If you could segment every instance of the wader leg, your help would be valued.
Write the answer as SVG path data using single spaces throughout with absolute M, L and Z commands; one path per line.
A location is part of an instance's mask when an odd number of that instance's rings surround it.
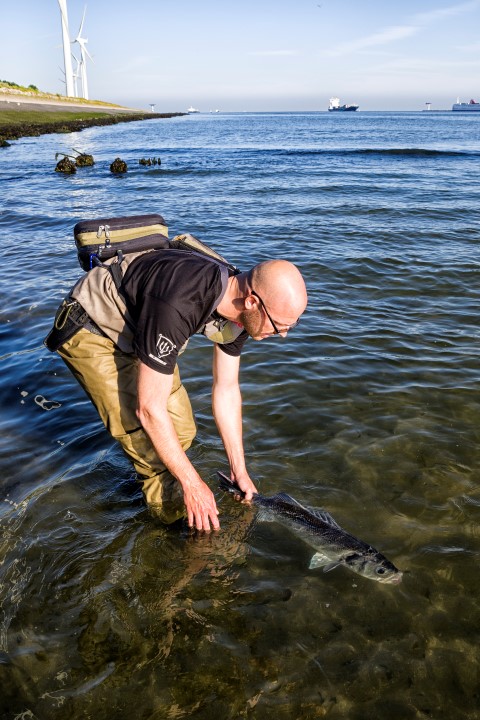
M 148 436 L 140 425 L 136 414 L 138 361 L 136 357 L 122 352 L 107 338 L 82 329 L 71 339 L 58 349 L 59 354 L 90 398 L 110 434 L 121 444 L 124 451 L 134 465 L 146 501 L 156 516 L 164 522 L 172 522 L 186 514 L 180 484 L 172 477 L 158 457 Z M 190 446 L 196 434 L 196 426 L 190 402 L 176 366 L 174 374 L 172 390 L 168 401 L 167 408 L 182 447 L 186 451 Z

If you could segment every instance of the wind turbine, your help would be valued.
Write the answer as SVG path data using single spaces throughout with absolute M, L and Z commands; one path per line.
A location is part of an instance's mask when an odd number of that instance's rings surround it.
M 78 44 L 80 47 L 81 60 L 80 58 L 80 72 L 82 87 L 82 96 L 85 100 L 89 98 L 88 91 L 87 72 L 86 67 L 86 60 L 87 56 L 93 63 L 93 59 L 86 48 L 86 44 L 88 39 L 81 37 L 86 13 L 86 5 L 85 7 L 82 20 L 77 36 L 73 42 Z
M 66 0 L 58 0 L 61 13 L 64 58 L 66 94 L 69 98 L 74 96 L 74 90 L 73 75 L 70 48 L 70 41 L 68 29 L 68 20 Z
M 78 97 L 78 79 L 80 76 L 80 61 L 72 52 L 72 58 L 75 60 L 76 64 L 75 70 L 73 71 L 73 75 L 74 95 L 76 97 Z

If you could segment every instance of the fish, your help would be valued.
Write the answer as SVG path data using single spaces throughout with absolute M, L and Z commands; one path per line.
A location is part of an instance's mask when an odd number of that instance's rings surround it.
M 325 573 L 341 565 L 364 577 L 381 583 L 396 585 L 401 582 L 403 573 L 378 550 L 352 535 L 341 527 L 327 511 L 306 507 L 286 493 L 281 492 L 269 497 L 254 492 L 251 503 L 258 508 L 258 519 L 265 521 L 278 521 L 291 529 L 316 551 L 310 560 L 309 569 L 323 568 Z M 223 472 L 217 471 L 220 479 L 219 484 L 220 488 L 238 498 L 244 498 L 245 494 L 235 481 L 230 480 Z

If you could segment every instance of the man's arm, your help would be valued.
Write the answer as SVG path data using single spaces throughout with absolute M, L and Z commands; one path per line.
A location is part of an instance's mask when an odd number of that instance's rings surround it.
M 213 414 L 229 461 L 232 480 L 236 481 L 242 490 L 246 493 L 245 498 L 248 501 L 252 499 L 252 494 L 258 491 L 247 473 L 245 462 L 242 433 L 242 402 L 239 384 L 239 376 L 240 358 L 227 355 L 218 346 L 214 344 L 212 402 Z
M 201 478 L 189 460 L 180 444 L 172 422 L 167 410 L 167 404 L 172 386 L 173 376 L 160 373 L 139 362 L 138 383 L 137 416 L 143 428 L 148 435 L 160 459 L 169 471 L 182 485 L 189 526 L 208 531 L 211 529 L 210 524 L 215 529 L 219 529 L 218 515 L 214 495 Z

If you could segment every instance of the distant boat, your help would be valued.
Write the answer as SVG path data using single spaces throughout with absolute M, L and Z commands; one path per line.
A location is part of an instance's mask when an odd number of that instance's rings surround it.
M 340 102 L 339 98 L 330 98 L 328 110 L 330 112 L 343 112 L 354 111 L 358 110 L 359 106 L 355 104 L 347 105 L 345 104 L 340 106 Z
M 200 111 L 200 110 L 195 108 L 192 106 L 191 106 L 187 109 L 187 113 L 192 114 L 201 112 Z
M 469 103 L 461 102 L 457 97 L 457 102 L 452 105 L 452 111 L 469 112 L 480 112 L 480 103 L 475 101 L 474 99 L 471 99 Z

